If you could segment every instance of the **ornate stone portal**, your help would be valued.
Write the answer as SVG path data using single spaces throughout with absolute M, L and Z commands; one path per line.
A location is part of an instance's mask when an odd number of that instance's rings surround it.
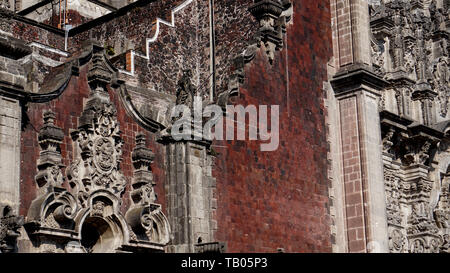
M 94 45 L 88 78 L 91 92 L 78 122 L 78 129 L 70 133 L 76 149 L 73 161 L 68 167 L 66 172 L 71 191 L 61 186 L 65 180 L 62 171 L 60 144 L 64 137 L 63 131 L 55 125 L 55 115 L 51 112 L 44 113 L 44 125 L 39 132 L 39 142 L 41 150 L 36 181 L 39 187 L 39 195 L 32 203 L 26 221 L 26 228 L 31 239 L 36 242 L 41 251 L 56 252 L 63 249 L 67 252 L 163 251 L 170 239 L 170 228 L 167 220 L 158 204 L 154 204 L 156 197 L 153 191 L 154 184 L 150 167 L 154 157 L 149 149 L 145 148 L 145 138 L 141 134 L 137 138 L 137 144 L 132 156 L 133 163 L 136 168 L 131 196 L 134 203 L 124 217 L 120 211 L 121 201 L 127 182 L 120 168 L 123 141 L 120 132 L 116 108 L 110 100 L 106 86 L 111 83 L 114 70 L 109 64 L 103 53 L 103 49 Z
M 372 55 L 375 71 L 391 84 L 383 90 L 380 106 L 383 147 L 384 179 L 385 187 L 390 251 L 400 253 L 408 252 L 417 253 L 448 252 L 449 220 L 448 194 L 449 190 L 448 174 L 450 153 L 448 142 L 450 86 L 449 75 L 449 32 L 450 26 L 448 1 L 413 1 L 393 0 L 371 5 Z

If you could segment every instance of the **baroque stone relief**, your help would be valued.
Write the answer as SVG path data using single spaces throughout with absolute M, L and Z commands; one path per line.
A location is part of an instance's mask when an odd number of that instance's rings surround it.
M 448 108 L 450 96 L 449 90 L 449 53 L 449 45 L 448 41 L 450 28 L 449 7 L 444 5 L 439 1 L 432 0 L 427 3 L 420 1 L 393 0 L 391 1 L 381 1 L 370 6 L 372 38 L 372 56 L 375 72 L 389 81 L 392 85 L 383 92 L 383 99 L 387 99 L 385 93 L 390 89 L 394 90 L 397 108 L 387 109 L 385 103 L 381 103 L 381 109 L 396 112 L 400 115 L 415 118 L 426 125 L 432 125 L 441 120 L 448 118 Z M 418 101 L 418 110 L 411 104 L 407 111 L 402 103 L 407 100 Z M 405 88 L 411 90 L 408 94 L 404 93 Z
M 448 110 L 449 100 L 449 47 L 448 42 L 450 27 L 449 6 L 441 1 L 432 0 L 428 1 L 385 0 L 370 3 L 370 13 L 372 40 L 372 56 L 374 71 L 391 84 L 382 91 L 382 98 L 379 106 L 382 119 L 382 143 L 387 212 L 389 231 L 389 244 L 391 252 L 448 252 L 448 244 L 448 197 L 444 183 L 437 181 L 435 177 L 446 177 L 438 172 L 435 166 L 438 162 L 447 161 L 439 151 L 449 139 L 442 129 L 449 118 Z
M 64 177 L 60 145 L 64 137 L 63 131 L 55 125 L 55 114 L 49 111 L 44 113 L 44 124 L 39 133 L 39 143 L 42 148 L 38 162 L 38 172 L 35 180 L 39 187 L 38 196 L 32 203 L 27 216 L 25 227 L 31 239 L 41 243 L 40 251 L 45 251 L 45 248 L 55 246 L 57 241 L 68 252 L 163 251 L 170 239 L 170 227 L 161 209 L 161 205 L 156 204 L 156 195 L 153 190 L 154 183 L 149 165 L 154 157 L 150 150 L 146 148 L 145 139 L 139 135 L 131 158 L 136 169 L 131 196 L 134 203 L 125 217 L 121 212 L 122 196 L 128 183 L 121 169 L 123 139 L 122 141 L 116 107 L 110 100 L 107 85 L 111 83 L 115 72 L 105 58 L 103 48 L 93 45 L 91 60 L 89 64 L 88 80 L 91 91 L 78 121 L 78 128 L 70 133 L 75 147 L 74 157 L 66 170 L 66 177 Z M 62 184 L 67 179 L 70 189 L 66 189 Z
M 441 157 L 449 154 L 445 153 L 438 156 L 438 150 L 445 149 L 443 143 L 448 141 L 442 133 L 429 131 L 423 127 L 416 127 L 407 120 L 397 120 L 395 126 L 392 118 L 389 122 L 385 117 L 382 122 L 383 134 L 383 146 L 384 180 L 386 195 L 386 205 L 389 235 L 389 243 L 390 251 L 396 253 L 408 252 L 415 253 L 423 253 L 448 252 L 448 218 L 449 211 L 448 200 L 448 179 L 445 173 L 438 176 L 434 163 L 443 161 Z M 441 177 L 441 182 L 435 181 L 432 177 Z
M 162 212 L 161 205 L 155 203 L 157 198 L 156 194 L 153 187 L 155 185 L 151 168 L 151 164 L 155 157 L 152 151 L 146 147 L 145 135 L 139 133 L 136 137 L 136 147 L 132 154 L 133 165 L 135 169 L 132 187 L 130 194 L 133 204 L 127 212 L 125 216 L 133 234 L 133 240 L 138 241 L 148 241 L 157 243 L 163 245 L 167 244 L 170 240 L 170 227 L 167 219 Z

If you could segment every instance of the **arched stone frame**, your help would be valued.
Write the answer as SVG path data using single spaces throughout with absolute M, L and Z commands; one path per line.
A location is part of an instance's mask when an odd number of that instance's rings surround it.
M 97 218 L 97 225 L 108 225 L 108 227 L 105 226 L 106 230 L 100 231 L 101 232 L 100 236 L 108 236 L 100 239 L 112 239 L 113 241 L 105 247 L 100 246 L 93 252 L 114 252 L 119 250 L 123 245 L 128 243 L 130 236 L 127 224 L 125 220 L 119 211 L 120 209 L 120 202 L 115 195 L 105 190 L 98 190 L 91 194 L 88 200 L 88 207 L 80 211 L 75 219 L 75 230 L 79 235 L 80 242 L 83 242 L 83 226 L 86 224 L 93 224 Z M 101 213 L 95 202 L 103 202 L 104 206 Z M 109 232 L 109 235 L 104 233 Z

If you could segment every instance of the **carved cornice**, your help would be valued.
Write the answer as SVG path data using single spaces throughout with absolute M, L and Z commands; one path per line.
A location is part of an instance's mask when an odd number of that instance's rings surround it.
M 376 95 L 380 95 L 379 91 L 388 85 L 388 82 L 383 79 L 374 73 L 369 67 L 362 65 L 358 65 L 349 67 L 343 69 L 336 74 L 331 81 L 331 83 L 336 94 L 338 95 L 346 94 L 350 92 L 361 90 L 361 88 L 365 86 L 370 88 L 369 92 L 375 92 Z
M 198 253 L 204 254 L 205 253 L 225 253 L 226 251 L 226 244 L 222 242 L 213 242 L 211 243 L 199 243 L 195 245 L 195 252 Z

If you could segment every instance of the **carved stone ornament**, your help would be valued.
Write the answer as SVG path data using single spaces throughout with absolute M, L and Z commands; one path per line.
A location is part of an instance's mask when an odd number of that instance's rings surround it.
M 392 229 L 389 233 L 389 247 L 391 252 L 394 253 L 401 253 L 405 252 L 406 245 L 407 239 L 406 237 L 400 230 L 396 229 Z
M 10 9 L 10 5 L 9 0 L 0 0 L 0 9 Z
M 22 216 L 18 216 L 14 215 L 11 207 L 7 205 L 0 205 L 0 253 L 4 253 L 13 252 L 16 247 L 16 238 L 20 236 L 19 230 L 22 226 L 24 222 L 24 218 Z
M 153 188 L 154 186 L 153 175 L 151 169 L 151 164 L 154 159 L 154 155 L 152 151 L 146 147 L 146 140 L 143 134 L 136 135 L 136 146 L 132 154 L 132 161 L 135 169 L 132 190 L 130 194 L 133 204 L 127 212 L 125 217 L 134 235 L 134 240 L 142 243 L 147 242 L 160 245 L 166 245 L 170 240 L 170 226 L 166 217 L 163 213 L 160 205 L 154 203 L 157 198 Z
M 449 44 L 450 30 L 449 7 L 446 1 L 431 0 L 427 1 L 392 0 L 393 1 L 382 0 L 376 4 L 371 2 L 370 11 L 372 38 L 372 56 L 374 71 L 392 83 L 391 87 L 394 91 L 399 115 L 413 116 L 415 110 L 418 115 L 422 115 L 422 122 L 426 125 L 431 126 L 440 118 L 448 118 L 448 107 L 450 98 L 449 63 Z M 422 109 L 413 109 L 412 104 L 405 107 L 402 103 L 409 100 L 421 102 L 417 105 Z M 404 91 L 404 87 L 413 91 L 407 94 Z
M 445 238 L 448 238 L 449 211 L 448 200 L 449 185 L 447 173 L 438 173 L 434 171 L 442 172 L 442 168 L 448 171 L 448 166 L 436 168 L 436 164 L 446 164 L 447 160 L 441 159 L 449 156 L 448 141 L 443 131 L 435 131 L 422 125 L 418 125 L 407 119 L 383 112 L 382 115 L 383 141 L 384 183 L 385 187 L 386 205 L 390 252 L 397 253 L 435 253 L 448 251 L 448 243 Z M 437 158 L 438 153 L 442 154 Z
M 155 157 L 145 145 L 145 139 L 142 135 L 138 136 L 136 147 L 131 156 L 136 169 L 131 196 L 134 203 L 126 217 L 121 213 L 122 198 L 127 182 L 120 168 L 123 142 L 118 122 L 116 106 L 111 102 L 107 87 L 111 82 L 116 72 L 105 57 L 103 48 L 93 44 L 91 50 L 89 66 L 88 80 L 91 91 L 78 121 L 78 129 L 71 132 L 75 151 L 71 162 L 65 171 L 70 189 L 63 187 L 65 178 L 62 173 L 62 163 L 60 145 L 64 137 L 63 131 L 55 125 L 55 113 L 44 112 L 44 124 L 39 133 L 39 143 L 42 148 L 37 166 L 38 170 L 36 181 L 39 187 L 39 195 L 32 203 L 27 216 L 25 227 L 29 235 L 41 252 L 49 250 L 56 252 L 55 244 L 65 244 L 65 252 L 73 253 L 88 252 L 109 252 L 124 251 L 131 252 L 154 251 L 161 252 L 169 241 L 170 227 L 159 205 L 154 203 L 157 197 L 153 190 L 153 180 L 150 164 Z
M 289 0 L 255 0 L 255 3 L 248 9 L 251 13 L 259 22 L 259 32 L 257 38 L 257 40 L 264 44 L 270 63 L 273 63 L 275 51 L 282 49 L 283 45 L 283 36 L 286 30 L 286 24 L 291 20 L 291 16 L 285 13 L 292 5 Z M 257 44 L 258 48 L 261 45 Z
M 86 106 L 79 120 L 80 124 L 77 130 L 71 133 L 73 141 L 77 144 L 79 156 L 76 161 L 68 167 L 67 176 L 71 187 L 75 190 L 77 198 L 83 207 L 87 206 L 87 197 L 93 192 L 99 190 L 106 190 L 111 192 L 112 194 L 120 196 L 123 192 L 125 188 L 126 182 L 124 175 L 120 172 L 120 163 L 122 159 L 122 149 L 123 141 L 120 136 L 119 125 L 117 119 L 117 111 L 115 107 L 109 100 L 109 94 L 100 87 L 98 85 L 86 102 Z

